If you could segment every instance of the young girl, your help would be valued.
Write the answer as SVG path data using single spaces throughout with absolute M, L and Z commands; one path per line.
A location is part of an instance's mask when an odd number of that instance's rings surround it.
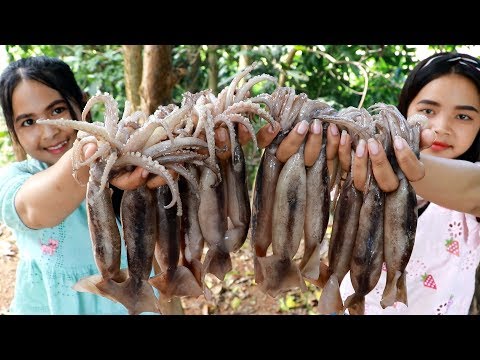
M 468 314 L 475 287 L 475 272 L 480 260 L 480 227 L 478 221 L 480 214 L 480 61 L 472 56 L 456 53 L 442 53 L 433 55 L 418 64 L 409 75 L 401 93 L 398 108 L 403 115 L 424 114 L 428 119 L 428 127 L 436 133 L 436 140 L 422 143 L 431 146 L 421 151 L 420 161 L 416 157 L 403 139 L 395 138 L 394 145 L 398 162 L 417 193 L 419 215 L 414 246 L 407 268 L 407 284 L 408 306 L 397 301 L 393 306 L 382 309 L 380 302 L 385 285 L 386 271 L 383 271 L 377 286 L 365 297 L 365 314 Z M 374 140 L 369 140 L 367 145 L 376 178 L 382 189 L 394 189 L 398 182 L 382 148 Z M 366 170 L 365 144 L 363 149 L 356 148 L 355 169 L 358 173 L 355 184 L 358 189 L 363 189 Z M 348 275 L 341 284 L 342 300 L 354 292 Z
M 94 260 L 88 227 L 85 203 L 86 186 L 81 186 L 72 175 L 71 147 L 76 137 L 76 131 L 68 128 L 36 124 L 36 120 L 42 118 L 61 118 L 80 119 L 82 110 L 85 104 L 84 97 L 69 66 L 61 60 L 42 56 L 23 59 L 11 63 L 4 71 L 0 79 L 0 100 L 8 129 L 14 144 L 28 154 L 28 159 L 0 169 L 0 221 L 10 227 L 17 241 L 20 257 L 17 270 L 15 292 L 10 312 L 14 314 L 127 314 L 126 309 L 120 304 L 94 294 L 77 292 L 71 288 L 81 278 L 98 273 Z M 145 171 L 138 167 L 128 178 L 119 179 L 115 184 L 125 189 L 135 187 L 146 181 Z M 78 173 L 80 181 L 84 183 L 88 181 L 88 167 L 83 167 Z M 84 153 L 90 156 L 95 152 L 95 145 L 84 146 Z M 124 247 L 122 253 L 122 269 L 127 266 Z

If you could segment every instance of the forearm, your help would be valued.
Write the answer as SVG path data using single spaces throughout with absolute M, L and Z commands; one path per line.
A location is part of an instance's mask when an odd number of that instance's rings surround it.
M 36 229 L 56 226 L 75 210 L 85 198 L 86 192 L 86 186 L 82 186 L 76 181 L 72 175 L 72 167 L 71 154 L 72 150 L 69 150 L 59 161 L 47 169 L 34 175 L 23 184 L 16 196 L 15 201 L 15 206 L 18 214 L 26 226 Z M 84 166 L 78 173 L 79 178 L 84 184 L 88 179 L 88 174 L 89 166 Z
M 425 168 L 425 176 L 420 180 L 411 183 L 418 195 L 427 200 L 444 207 L 454 210 L 472 214 L 480 218 L 480 166 L 466 161 L 447 159 L 421 154 L 420 159 Z

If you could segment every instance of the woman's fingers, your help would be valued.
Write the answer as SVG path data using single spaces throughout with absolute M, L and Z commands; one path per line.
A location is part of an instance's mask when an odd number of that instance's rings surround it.
M 313 165 L 317 159 L 321 150 L 323 133 L 322 135 L 322 124 L 320 120 L 316 119 L 315 118 L 310 127 L 309 133 L 306 142 L 304 152 L 304 158 L 305 166 L 309 167 Z
M 343 130 L 340 137 L 340 144 L 338 148 L 338 154 L 340 162 L 341 167 L 344 172 L 346 172 L 350 171 L 351 155 L 351 144 L 352 140 L 350 135 L 349 135 L 347 131 Z
M 422 150 L 428 148 L 432 145 L 436 138 L 436 134 L 434 130 L 430 129 L 424 129 L 421 131 L 420 142 L 420 149 Z
M 289 133 L 282 141 L 279 146 L 277 150 L 276 155 L 277 159 L 282 162 L 286 162 L 291 156 L 297 152 L 304 140 L 309 128 L 308 122 L 304 120 L 303 122 L 297 123 L 293 129 Z
M 385 192 L 389 192 L 393 191 L 397 189 L 399 184 L 399 180 L 392 168 L 390 163 L 387 158 L 386 154 L 381 144 L 376 140 L 376 139 L 370 138 L 367 143 L 368 153 L 369 157 L 371 161 L 373 174 L 381 190 Z M 355 184 L 356 188 L 364 190 L 364 187 L 358 187 L 356 182 Z M 362 166 L 366 168 L 366 162 Z M 366 169 L 365 171 L 365 179 L 366 177 Z M 354 171 L 358 170 L 356 167 Z
M 360 139 L 356 147 L 353 165 L 353 179 L 355 187 L 360 191 L 364 191 L 366 183 L 367 175 L 368 153 L 367 147 L 366 143 L 364 139 Z
M 397 160 L 400 167 L 408 180 L 413 182 L 422 179 L 425 175 L 425 171 L 423 163 L 419 160 L 403 138 L 396 136 L 394 140 L 394 147 Z
M 329 124 L 327 131 L 326 155 L 328 169 L 330 174 L 332 174 L 334 166 L 335 159 L 337 158 L 339 145 L 340 141 L 340 136 L 338 128 L 335 124 Z

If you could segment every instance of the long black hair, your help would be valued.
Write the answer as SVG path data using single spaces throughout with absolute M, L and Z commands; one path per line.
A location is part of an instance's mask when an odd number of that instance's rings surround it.
M 13 143 L 19 148 L 22 148 L 14 129 L 14 124 L 12 100 L 13 93 L 18 84 L 23 80 L 35 80 L 59 92 L 66 102 L 71 118 L 77 120 L 74 108 L 83 109 L 86 103 L 86 97 L 79 86 L 69 65 L 60 59 L 46 56 L 35 56 L 21 59 L 13 62 L 8 65 L 0 76 L 0 102 L 3 112 L 8 130 Z M 112 200 L 114 207 L 115 213 L 119 218 L 120 210 L 120 204 L 123 191 L 111 185 L 113 191 Z
M 480 94 L 480 60 L 467 54 L 452 52 L 443 52 L 434 54 L 418 63 L 408 76 L 402 89 L 399 99 L 398 110 L 405 116 L 407 116 L 408 107 L 412 101 L 422 89 L 425 86 L 432 81 L 446 74 L 459 74 L 471 80 L 475 85 Z M 457 159 L 475 162 L 480 160 L 480 132 L 478 132 L 470 148 L 464 153 L 456 158 Z
M 14 129 L 14 125 L 12 99 L 13 93 L 18 84 L 24 80 L 35 80 L 59 92 L 66 102 L 71 117 L 75 120 L 76 114 L 74 110 L 74 105 L 81 110 L 84 108 L 86 102 L 83 93 L 78 84 L 70 67 L 60 59 L 43 56 L 37 56 L 20 59 L 9 64 L 0 76 L 0 101 L 8 130 L 13 141 L 16 145 L 21 146 Z

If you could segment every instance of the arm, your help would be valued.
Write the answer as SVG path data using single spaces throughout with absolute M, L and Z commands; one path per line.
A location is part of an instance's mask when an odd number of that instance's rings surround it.
M 47 169 L 32 176 L 21 186 L 15 198 L 15 208 L 20 218 L 27 227 L 34 229 L 46 228 L 56 226 L 77 208 L 85 198 L 86 191 L 86 187 L 79 185 L 72 175 L 73 170 L 71 157 L 72 149 L 70 149 L 53 165 Z M 88 181 L 88 167 L 84 167 L 78 172 L 79 180 L 85 183 Z
M 441 206 L 454 210 L 471 214 L 480 217 L 480 166 L 470 162 L 466 161 L 441 158 L 429 155 L 421 155 L 420 159 L 425 169 L 425 176 L 421 179 L 411 183 L 418 195 Z
M 421 154 L 420 161 L 402 138 L 399 142 L 393 143 L 397 160 L 402 170 L 411 183 L 418 195 L 429 201 L 450 209 L 471 214 L 480 217 L 480 166 L 466 161 L 443 158 Z M 399 181 L 391 167 L 382 148 L 378 146 L 378 150 L 375 154 L 368 143 L 368 155 L 371 159 L 373 172 L 381 189 L 387 192 L 393 181 Z M 366 173 L 366 154 L 361 159 L 356 155 L 354 162 L 355 169 L 354 176 L 355 186 L 359 189 L 363 189 L 364 185 L 362 174 Z M 435 138 L 434 132 L 426 128 L 421 134 L 421 148 L 431 146 Z
M 56 226 L 74 211 L 84 201 L 86 194 L 86 186 L 81 185 L 72 177 L 73 170 L 71 156 L 73 149 L 69 149 L 53 166 L 30 177 L 20 188 L 15 198 L 15 207 L 18 214 L 23 223 L 30 228 L 37 229 Z M 136 166 L 134 171 L 123 174 L 111 180 L 112 185 L 124 190 L 134 189 L 142 185 L 147 181 L 148 171 Z M 89 166 L 84 166 L 76 172 L 81 184 L 87 184 L 89 176 Z M 86 160 L 98 150 L 96 144 L 86 144 L 83 149 L 84 157 Z

